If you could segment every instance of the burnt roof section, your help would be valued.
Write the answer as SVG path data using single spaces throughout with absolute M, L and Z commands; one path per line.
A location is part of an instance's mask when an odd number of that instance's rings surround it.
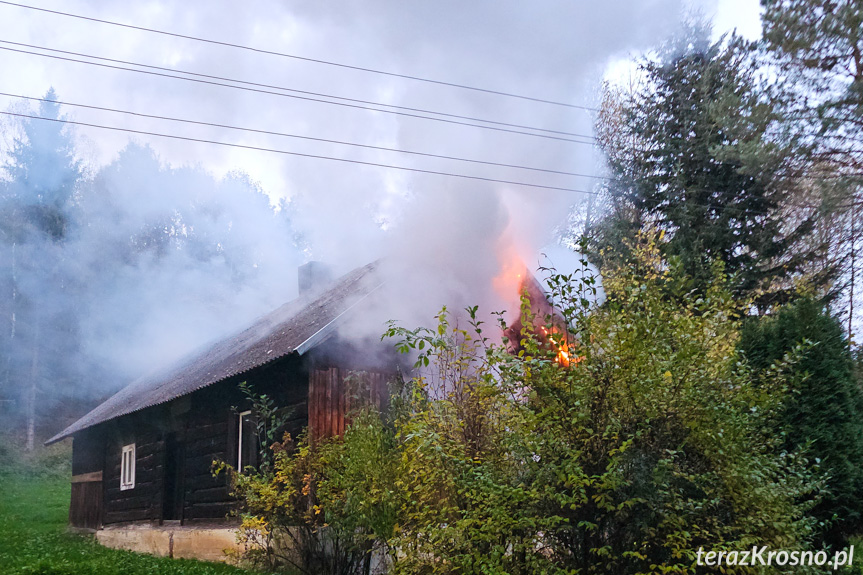
M 172 366 L 134 381 L 60 433 L 48 440 L 46 444 L 53 443 L 94 425 L 172 400 L 231 377 L 239 375 L 293 353 L 302 354 L 314 347 L 332 333 L 342 316 L 357 305 L 381 285 L 378 261 L 356 269 L 335 281 L 322 293 L 301 296 L 257 320 L 247 329 L 192 353 Z

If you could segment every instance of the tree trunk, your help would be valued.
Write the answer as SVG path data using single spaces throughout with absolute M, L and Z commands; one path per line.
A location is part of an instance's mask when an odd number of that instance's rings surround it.
M 857 240 L 856 231 L 856 204 L 851 209 L 851 235 L 850 268 L 851 275 L 850 280 L 849 308 L 848 319 L 848 337 L 849 343 L 852 342 L 853 336 L 854 295 L 855 290 L 856 268 L 856 244 Z
M 36 396 L 38 375 L 39 359 L 39 322 L 37 317 L 34 326 L 34 333 L 29 387 L 28 391 L 27 410 L 27 426 L 26 449 L 28 452 L 34 450 L 35 436 Z

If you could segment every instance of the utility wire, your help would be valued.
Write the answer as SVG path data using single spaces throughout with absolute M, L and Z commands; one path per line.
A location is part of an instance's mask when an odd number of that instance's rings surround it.
M 278 90 L 363 104 L 434 115 L 523 129 L 582 138 L 589 140 L 595 140 L 594 136 L 582 134 L 497 121 L 430 110 L 351 98 L 284 87 L 193 72 L 97 56 L 76 52 L 45 47 L 5 40 L 0 40 L 1 43 L 98 60 L 170 72 L 258 87 Z
M 415 114 L 393 110 L 379 109 L 361 105 L 337 102 L 267 90 L 181 76 L 164 73 L 93 62 L 66 57 L 0 46 L 0 50 L 26 54 L 106 68 L 120 70 L 205 84 L 226 87 L 235 89 L 333 105 L 391 114 L 471 127 L 568 142 L 591 145 L 595 143 L 580 140 L 498 127 L 475 124 Z M 130 62 L 122 62 L 134 66 L 149 67 L 147 65 Z M 82 56 L 97 59 L 106 60 L 110 59 L 80 54 Z M 191 75 L 195 73 L 173 70 L 178 73 Z M 0 40 L 1 43 L 22 45 L 13 42 Z M 58 52 L 62 51 L 46 48 L 34 47 L 40 49 Z M 242 81 L 227 79 L 227 81 L 239 83 L 247 83 Z
M 48 121 L 81 126 L 182 140 L 282 154 L 350 163 L 421 173 L 523 186 L 599 196 L 605 194 L 614 197 L 625 199 L 625 194 L 614 193 L 610 190 L 593 191 L 536 184 L 446 172 L 348 159 L 239 144 L 235 144 L 203 139 L 102 125 L 69 120 L 47 118 L 17 113 L 0 111 L 3 115 Z M 725 206 L 718 204 L 690 201 L 691 204 L 714 210 L 725 211 L 733 211 L 757 215 L 768 215 L 776 210 L 761 210 L 737 206 Z M 794 207 L 808 209 L 820 209 L 819 206 L 808 204 L 788 204 Z M 172 118 L 153 116 L 129 112 L 132 115 L 172 120 Z M 599 178 L 601 177 L 579 174 L 570 174 L 563 172 L 551 172 L 578 176 Z M 65 104 L 59 101 L 22 97 L 26 99 L 55 102 L 59 104 Z M 233 127 L 202 123 L 206 125 L 229 128 Z M 104 109 L 92 106 L 78 105 L 85 108 Z M 125 112 L 104 108 L 105 111 Z M 272 133 L 256 130 L 248 130 L 253 132 Z M 621 181 L 611 178 L 602 178 L 611 181 Z M 187 121 L 196 125 L 201 122 Z M 513 164 L 513 168 L 524 168 Z M 316 137 L 307 139 L 319 140 Z M 0 93 L 7 96 L 12 94 Z M 326 142 L 331 140 L 319 139 Z M 273 135 L 282 135 L 277 132 Z M 332 143 L 341 143 L 336 140 Z
M 494 166 L 571 176 L 607 180 L 612 180 L 609 177 L 555 170 L 535 167 L 488 161 L 394 148 L 330 139 L 280 132 L 235 126 L 173 117 L 156 115 L 71 102 L 32 97 L 4 92 L 0 92 L 0 96 L 4 96 L 40 102 L 49 102 L 68 106 L 117 113 L 138 117 L 155 119 L 255 133 L 307 140 L 392 152 Z
M 56 118 L 48 118 L 4 111 L 0 111 L 2 115 L 74 125 L 151 136 L 194 142 L 205 143 L 229 147 L 318 159 L 412 172 L 475 180 L 514 185 L 524 187 L 598 195 L 599 192 L 562 187 L 551 186 L 515 181 L 423 169 L 342 158 L 255 146 L 221 142 L 212 140 L 117 127 Z
M 541 103 L 595 112 L 600 111 L 595 108 L 511 93 L 410 75 L 391 72 L 301 56 L 232 43 L 159 30 L 65 12 L 0 0 L 0 4 L 33 10 L 115 26 L 217 45 L 245 50 L 257 53 L 271 55 L 348 69 L 441 85 Z
M 620 198 L 622 194 L 615 194 L 611 190 L 599 191 L 594 191 L 537 184 L 446 172 L 364 161 L 254 146 L 222 142 L 211 140 L 125 128 L 61 119 L 56 119 L 10 112 L 0 111 L 2 115 L 87 127 L 187 141 L 212 144 L 221 146 L 325 160 L 419 173 L 513 185 L 525 187 L 599 196 L 605 194 Z M 769 215 L 773 210 L 756 210 L 739 206 L 727 206 L 691 201 L 692 204 L 716 210 L 728 210 L 757 215 Z M 793 207 L 817 209 L 817 206 L 807 205 L 795 205 Z

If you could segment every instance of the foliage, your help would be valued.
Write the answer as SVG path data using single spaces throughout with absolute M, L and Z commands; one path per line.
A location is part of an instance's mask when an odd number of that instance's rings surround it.
M 4 326 L 0 347 L 2 358 L 0 370 L 0 399 L 15 401 L 21 407 L 6 417 L 20 426 L 25 414 L 28 430 L 28 447 L 33 450 L 38 405 L 55 408 L 59 398 L 38 401 L 37 396 L 42 394 L 51 382 L 80 376 L 77 364 L 69 359 L 78 351 L 78 323 L 72 300 L 78 285 L 67 272 L 66 261 L 70 255 L 66 242 L 74 223 L 74 197 L 83 178 L 80 162 L 75 158 L 71 134 L 56 120 L 61 119 L 53 88 L 40 105 L 37 119 L 28 119 L 22 123 L 20 136 L 13 139 L 10 152 L 0 168 L 0 289 L 4 295 L 0 308 Z M 40 284 L 39 294 L 26 288 Z M 52 354 L 57 358 L 45 361 Z
M 544 317 L 533 314 L 530 300 L 524 298 L 517 355 L 509 342 L 494 342 L 475 308 L 467 308 L 465 319 L 455 319 L 444 307 L 435 328 L 404 329 L 392 323 L 386 335 L 397 338 L 397 349 L 415 354 L 419 376 L 399 390 L 387 415 L 367 412 L 353 421 L 344 438 L 280 447 L 273 476 L 236 476 L 238 492 L 247 503 L 247 524 L 259 533 L 313 534 L 332 561 L 336 549 L 343 553 L 338 573 L 367 573 L 374 547 L 386 552 L 393 573 L 694 573 L 696 549 L 742 549 L 757 545 L 796 549 L 808 547 L 814 524 L 805 514 L 814 503 L 819 484 L 799 452 L 787 449 L 774 431 L 782 416 L 783 400 L 792 375 L 793 353 L 754 377 L 736 351 L 739 308 L 720 273 L 701 293 L 692 294 L 660 252 L 657 235 L 631 246 L 631 264 L 608 270 L 604 280 L 607 302 L 591 308 L 595 282 L 587 275 L 572 277 L 550 272 L 556 308 Z M 258 553 L 279 553 L 278 544 L 264 541 Z M 298 562 L 309 574 L 326 563 Z
M 789 216 L 799 146 L 783 129 L 772 97 L 759 80 L 762 70 L 749 45 L 736 35 L 711 44 L 708 25 L 695 23 L 686 33 L 662 46 L 656 57 L 640 61 L 639 84 L 628 89 L 608 87 L 596 129 L 615 179 L 608 183 L 606 216 L 593 233 L 594 252 L 612 246 L 616 255 L 625 255 L 625 242 L 646 226 L 655 226 L 667 232 L 666 255 L 678 259 L 693 288 L 702 289 L 713 280 L 712 262 L 721 261 L 730 277 L 729 286 L 737 296 L 752 297 L 762 307 L 783 301 L 795 287 L 793 280 L 809 269 L 809 261 L 822 257 L 823 245 L 812 238 L 815 214 L 798 210 Z M 836 270 L 824 265 L 809 281 L 822 286 L 828 284 Z
M 842 172 L 859 176 L 863 175 L 863 54 L 863 10 L 856 0 L 762 0 L 764 37 L 767 46 L 777 58 L 784 72 L 797 89 L 793 112 L 799 128 L 811 127 L 807 133 L 814 137 L 817 152 Z
M 83 175 L 80 161 L 74 158 L 74 145 L 70 134 L 62 123 L 56 121 L 61 119 L 54 89 L 49 89 L 39 107 L 38 117 L 45 120 L 28 120 L 22 124 L 23 137 L 14 139 L 8 158 L 2 167 L 5 177 L 0 188 L 0 197 L 3 201 L 3 210 L 0 225 L 7 242 L 26 242 L 29 234 L 43 234 L 55 241 L 60 241 L 67 235 L 72 201 L 77 186 Z
M 825 541 L 837 547 L 846 545 L 848 536 L 863 532 L 863 518 L 861 506 L 863 499 L 863 394 L 853 374 L 853 360 L 841 326 L 821 305 L 811 299 L 803 299 L 779 310 L 776 315 L 749 320 L 743 328 L 740 347 L 755 371 L 764 370 L 799 344 L 806 342 L 796 366 L 777 431 L 783 435 L 785 449 L 792 450 L 808 447 L 812 458 L 818 458 L 821 470 L 827 474 L 826 491 L 821 501 L 811 512 L 821 523 L 820 530 Z
M 469 427 L 461 415 L 455 395 L 420 405 L 405 426 L 404 464 L 413 465 L 405 488 L 407 526 L 399 542 L 405 556 L 397 565 L 403 572 L 538 572 L 627 573 L 694 572 L 692 552 L 700 546 L 727 549 L 765 543 L 776 547 L 805 545 L 810 527 L 798 498 L 809 494 L 814 486 L 797 454 L 783 451 L 764 426 L 774 419 L 785 380 L 778 365 L 771 381 L 755 389 L 736 355 L 735 304 L 721 281 L 713 282 L 701 297 L 666 297 L 681 284 L 661 258 L 655 245 L 635 247 L 636 267 L 614 269 L 604 279 L 608 302 L 587 316 L 580 297 L 562 297 L 562 314 L 573 318 L 569 340 L 550 346 L 531 330 L 523 330 L 524 351 L 516 362 L 492 346 L 481 355 L 468 353 L 477 369 L 455 372 L 484 399 L 487 445 L 477 450 L 462 432 Z M 408 341 L 426 341 L 437 364 L 449 365 L 454 348 L 428 332 L 401 332 Z M 464 374 L 483 374 L 485 360 L 500 374 L 481 385 Z M 560 362 L 560 343 L 568 344 L 572 361 Z M 550 332 L 559 324 L 549 320 L 544 327 Z
M 243 395 L 250 404 L 255 428 L 255 436 L 258 444 L 259 458 L 259 467 L 266 472 L 271 469 L 273 462 L 272 448 L 280 439 L 282 431 L 290 417 L 290 412 L 280 407 L 268 394 L 258 394 L 251 385 L 244 381 L 240 383 L 238 387 Z
M 27 451 L 25 443 L 17 436 L 5 433 L 0 433 L 0 461 L 4 462 L 0 468 L 0 476 L 14 476 L 18 478 L 50 478 L 67 480 L 71 473 L 72 446 L 70 442 L 59 442 L 47 447 L 41 446 L 33 451 Z
M 771 58 L 771 70 L 777 79 L 777 90 L 782 91 L 782 122 L 805 143 L 808 149 L 809 165 L 802 181 L 809 194 L 827 198 L 826 208 L 820 216 L 829 247 L 830 265 L 841 270 L 842 281 L 832 291 L 847 295 L 848 333 L 854 331 L 854 312 L 860 237 L 859 212 L 863 187 L 863 51 L 863 11 L 859 2 L 852 0 L 762 0 L 763 46 Z
M 353 423 L 342 438 L 318 438 L 313 443 L 305 433 L 295 441 L 286 433 L 280 442 L 261 442 L 261 449 L 272 450 L 272 465 L 263 465 L 257 471 L 249 468 L 240 473 L 223 463 L 217 465 L 216 472 L 226 471 L 229 475 L 233 492 L 244 502 L 239 539 L 245 549 L 241 559 L 256 565 L 273 569 L 286 568 L 293 572 L 338 574 L 371 573 L 375 555 L 379 560 L 391 551 L 386 544 L 394 532 L 399 500 L 394 481 L 395 463 L 394 436 L 391 424 L 386 426 L 379 413 L 362 406 L 352 414 Z M 258 396 L 246 386 L 242 389 L 255 406 L 260 433 L 267 429 L 272 433 L 279 429 L 281 416 L 266 396 Z M 352 375 L 354 386 L 362 386 L 362 373 Z

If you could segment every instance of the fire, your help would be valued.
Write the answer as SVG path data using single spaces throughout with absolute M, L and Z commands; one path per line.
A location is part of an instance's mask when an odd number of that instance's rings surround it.
M 570 367 L 570 354 L 566 345 L 560 345 L 556 359 L 557 363 L 564 367 Z
M 517 246 L 511 241 L 501 241 L 498 253 L 498 260 L 500 264 L 500 271 L 493 281 L 494 290 L 507 306 L 507 316 L 510 320 L 509 327 L 505 334 L 511 344 L 511 351 L 516 353 L 520 346 L 521 330 L 524 326 L 521 314 L 521 298 L 526 293 L 531 305 L 532 319 L 531 330 L 540 341 L 542 347 L 555 356 L 554 360 L 563 367 L 575 366 L 584 359 L 574 353 L 574 344 L 569 342 L 563 318 L 549 304 L 543 286 L 527 268 Z M 543 324 L 551 318 L 551 325 Z
M 558 345 L 558 352 L 555 358 L 556 362 L 563 367 L 574 367 L 584 360 L 585 356 L 579 356 L 574 354 L 573 346 L 572 346 L 564 342 Z
M 505 254 L 499 257 L 500 265 L 500 271 L 491 281 L 496 294 L 506 304 L 508 315 L 519 311 L 521 294 L 524 288 L 524 283 L 530 274 L 520 257 L 516 254 L 515 250 L 506 250 Z

